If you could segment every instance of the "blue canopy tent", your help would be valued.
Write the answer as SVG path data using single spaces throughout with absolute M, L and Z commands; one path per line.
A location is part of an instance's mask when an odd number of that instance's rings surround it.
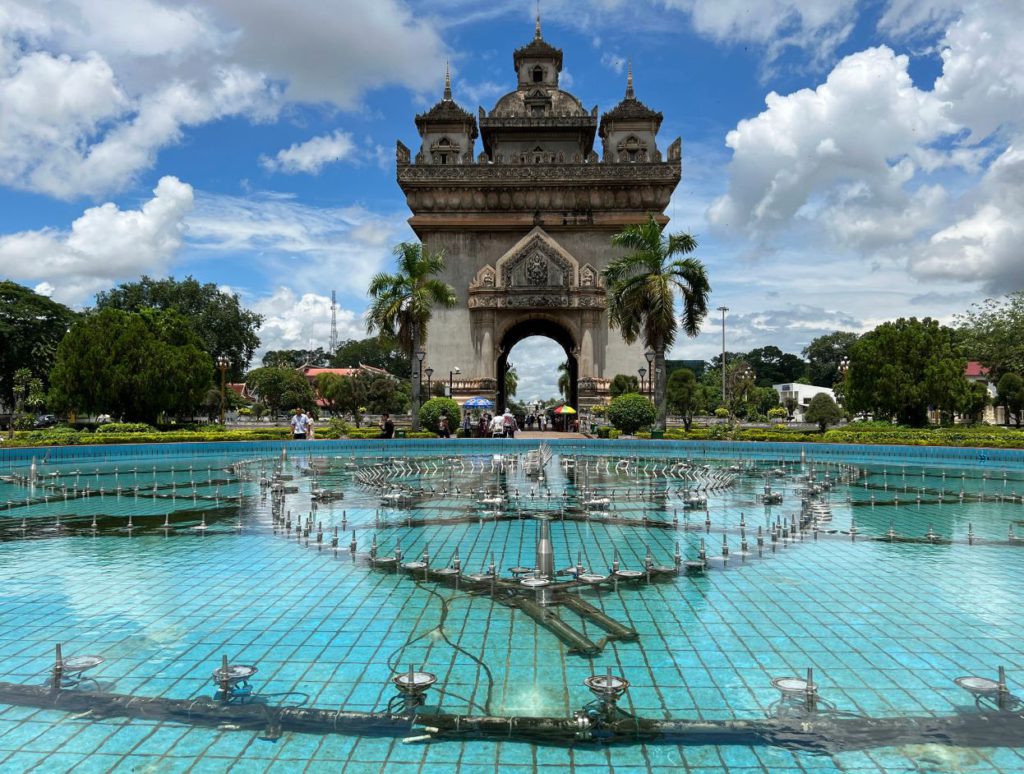
M 468 399 L 463 405 L 464 408 L 475 408 L 488 409 L 493 408 L 494 404 L 492 400 L 479 396 Z

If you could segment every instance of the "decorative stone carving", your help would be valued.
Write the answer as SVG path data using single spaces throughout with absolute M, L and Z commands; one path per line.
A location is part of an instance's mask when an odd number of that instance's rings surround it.
M 580 271 L 580 283 L 581 287 L 592 287 L 598 284 L 598 275 L 594 268 L 589 264 L 585 264 Z
M 548 267 L 548 259 L 544 256 L 536 253 L 526 262 L 526 275 L 528 283 L 532 286 L 547 286 L 549 274 Z
M 400 141 L 397 141 L 396 146 L 396 161 L 398 165 L 406 165 L 410 164 L 410 149 Z
M 577 284 L 578 262 L 539 226 L 535 226 L 531 231 L 495 263 L 502 287 L 573 286 Z
M 480 268 L 469 286 L 471 290 L 478 289 L 493 290 L 496 283 L 496 276 L 494 268 L 488 264 Z

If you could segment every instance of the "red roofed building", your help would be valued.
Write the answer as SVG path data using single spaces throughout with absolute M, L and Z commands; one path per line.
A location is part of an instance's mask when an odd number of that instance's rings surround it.
M 993 402 L 985 408 L 981 421 L 987 424 L 1001 424 L 1004 408 L 993 404 L 997 395 L 996 387 L 989 379 L 990 370 L 978 361 L 968 360 L 965 369 L 965 377 L 972 382 L 984 384 L 990 398 Z

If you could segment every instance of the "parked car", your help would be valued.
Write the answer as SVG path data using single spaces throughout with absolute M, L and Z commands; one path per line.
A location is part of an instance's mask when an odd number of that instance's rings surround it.
M 56 416 L 52 414 L 42 414 L 37 416 L 33 424 L 35 428 L 48 428 L 58 424 L 58 420 Z

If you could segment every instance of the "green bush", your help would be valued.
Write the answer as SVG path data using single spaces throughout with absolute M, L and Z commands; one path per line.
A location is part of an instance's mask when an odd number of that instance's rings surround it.
M 109 423 L 98 426 L 96 433 L 111 434 L 151 433 L 156 432 L 154 427 L 145 423 Z
M 726 418 L 730 415 L 728 409 L 722 406 L 720 406 L 714 410 L 714 416 L 718 418 Z
M 637 393 L 627 393 L 613 398 L 609 406 L 608 417 L 614 427 L 627 434 L 632 434 L 641 428 L 650 426 L 656 420 L 656 414 L 654 406 L 648 398 Z
M 771 419 L 784 419 L 788 417 L 788 413 L 786 409 L 780 406 L 777 406 L 772 408 L 767 412 L 767 416 Z
M 461 409 L 458 403 L 453 399 L 441 397 L 435 397 L 425 402 L 420 408 L 419 417 L 421 426 L 437 433 L 439 429 L 440 418 L 443 414 L 448 417 L 449 429 L 452 433 L 460 427 Z

